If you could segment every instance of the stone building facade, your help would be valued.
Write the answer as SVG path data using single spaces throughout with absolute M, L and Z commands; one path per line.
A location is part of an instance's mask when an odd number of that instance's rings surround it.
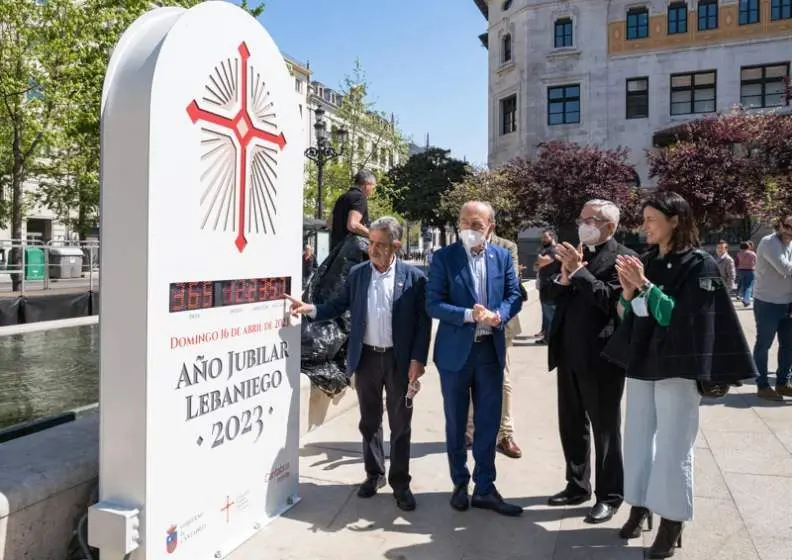
M 783 92 L 792 57 L 792 0 L 562 0 L 473 0 L 488 20 L 487 33 L 480 37 L 489 50 L 489 165 L 495 167 L 517 156 L 531 156 L 540 142 L 557 139 L 608 147 L 628 146 L 642 185 L 650 186 L 645 152 L 652 147 L 654 134 L 662 130 L 740 105 L 759 111 L 790 104 Z

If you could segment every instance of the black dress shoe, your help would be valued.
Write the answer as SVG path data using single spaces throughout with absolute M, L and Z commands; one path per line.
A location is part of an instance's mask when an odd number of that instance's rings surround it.
M 471 502 L 472 507 L 491 510 L 505 516 L 515 517 L 523 514 L 523 508 L 519 506 L 505 502 L 497 490 L 493 488 L 491 492 L 485 495 L 478 494 L 474 493 Z
M 380 476 L 369 476 L 359 487 L 357 494 L 361 498 L 370 498 L 376 495 L 377 491 L 381 488 L 385 486 L 386 482 L 384 477 Z
M 591 498 L 590 494 L 581 493 L 572 491 L 570 489 L 566 489 L 550 497 L 547 502 L 549 506 L 566 506 L 579 505 L 585 503 Z
M 591 509 L 586 517 L 585 516 L 584 522 L 591 524 L 597 524 L 604 523 L 612 519 L 618 508 L 603 502 L 597 502 Z
M 459 511 L 466 511 L 469 507 L 470 504 L 467 484 L 463 485 L 459 485 L 454 488 L 450 502 L 451 507 Z
M 394 496 L 398 508 L 404 511 L 413 511 L 416 507 L 416 501 L 414 496 L 409 487 L 405 487 L 394 491 Z

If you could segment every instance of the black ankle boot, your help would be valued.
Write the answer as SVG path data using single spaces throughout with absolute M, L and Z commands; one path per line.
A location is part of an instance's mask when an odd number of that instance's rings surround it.
M 646 521 L 648 531 L 652 531 L 653 519 L 651 512 L 646 507 L 632 506 L 629 517 L 627 521 L 623 526 L 620 532 L 620 537 L 623 539 L 630 539 L 637 538 L 641 535 L 644 521 Z
M 676 548 L 681 548 L 682 544 L 682 535 L 683 523 L 662 518 L 658 532 L 654 542 L 649 551 L 649 559 L 663 559 L 673 557 Z

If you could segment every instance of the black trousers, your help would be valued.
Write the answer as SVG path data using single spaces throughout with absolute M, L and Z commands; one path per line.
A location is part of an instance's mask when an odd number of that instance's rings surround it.
M 624 374 L 604 365 L 584 372 L 573 368 L 559 366 L 557 375 L 559 428 L 566 465 L 567 488 L 573 492 L 591 494 L 591 445 L 590 441 L 593 433 L 595 452 L 595 493 L 597 500 L 618 507 L 622 503 L 624 481 L 620 425 L 621 421 L 621 402 L 625 381 Z
M 368 476 L 385 476 L 385 464 L 382 423 L 383 415 L 383 387 L 386 394 L 386 403 L 391 436 L 390 441 L 390 469 L 387 482 L 396 490 L 408 486 L 411 479 L 409 472 L 412 408 L 407 408 L 405 401 L 409 381 L 406 372 L 396 372 L 393 349 L 378 353 L 364 345 L 359 366 L 356 372 L 356 387 L 361 418 L 359 427 L 363 440 L 363 452 L 365 469 Z

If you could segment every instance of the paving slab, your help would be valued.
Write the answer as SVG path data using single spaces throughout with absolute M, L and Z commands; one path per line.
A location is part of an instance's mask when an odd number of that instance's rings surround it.
M 408 514 L 397 509 L 388 487 L 370 500 L 361 500 L 355 493 L 363 473 L 356 409 L 340 416 L 302 437 L 300 454 L 301 502 L 229 556 L 231 560 L 335 560 L 641 560 L 658 527 L 629 543 L 618 538 L 618 529 L 628 516 L 628 508 L 623 506 L 612 522 L 595 527 L 581 521 L 590 504 L 571 508 L 550 508 L 544 504 L 547 496 L 563 488 L 564 467 L 557 426 L 555 374 L 546 372 L 546 349 L 523 336 L 512 351 L 512 379 L 516 438 L 525 453 L 521 460 L 497 457 L 498 477 L 496 483 L 503 496 L 525 507 L 524 516 L 511 520 L 486 511 L 455 512 L 447 505 L 451 488 L 445 452 L 442 403 L 436 369 L 429 367 L 415 404 L 411 468 L 418 509 Z M 792 560 L 792 398 L 780 404 L 758 400 L 753 384 L 747 384 L 724 398 L 703 403 L 695 466 L 695 520 L 684 530 L 683 547 L 674 557 L 682 560 Z M 534 300 L 523 310 L 522 321 L 525 333 L 537 332 L 540 321 L 539 305 Z M 751 310 L 738 310 L 750 343 L 756 334 Z M 771 368 L 775 367 L 775 348 L 771 352 Z

